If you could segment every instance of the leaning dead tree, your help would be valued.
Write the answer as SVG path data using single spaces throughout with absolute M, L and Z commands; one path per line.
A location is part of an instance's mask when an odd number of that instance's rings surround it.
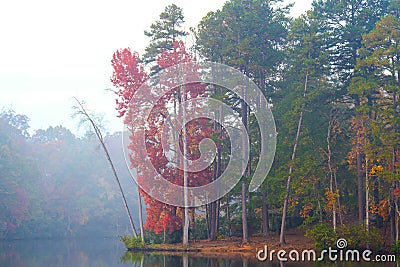
M 77 104 L 77 106 L 72 107 L 75 111 L 74 116 L 81 116 L 82 122 L 89 122 L 91 125 L 102 147 L 112 170 L 114 177 L 117 182 L 123 201 L 126 212 L 133 232 L 134 237 L 137 237 L 137 232 L 127 203 L 125 195 L 115 168 L 107 148 L 104 141 L 101 131 L 98 125 L 87 111 L 84 106 L 82 102 L 75 97 L 74 98 Z
M 296 134 L 295 140 L 292 153 L 291 160 L 289 167 L 289 171 L 287 180 L 286 185 L 286 194 L 284 200 L 284 204 L 282 214 L 281 228 L 279 245 L 281 246 L 285 244 L 286 244 L 285 237 L 285 233 L 286 221 L 288 205 L 290 194 L 290 189 L 292 177 L 295 161 L 297 148 L 299 143 L 300 134 L 301 134 L 302 123 L 304 115 L 304 106 L 302 106 L 302 108 L 300 112 Z M 310 73 L 308 68 L 305 77 L 303 97 L 304 100 L 306 97 Z

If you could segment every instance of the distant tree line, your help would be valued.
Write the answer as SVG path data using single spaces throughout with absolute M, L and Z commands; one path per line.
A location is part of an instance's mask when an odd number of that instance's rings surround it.
M 96 139 L 89 131 L 84 137 L 77 137 L 63 126 L 50 127 L 45 130 L 39 129 L 30 134 L 29 123 L 29 118 L 9 110 L 0 113 L 0 239 L 47 238 L 90 236 L 96 237 L 115 236 L 130 233 L 129 223 L 124 211 L 118 190 L 106 160 Z M 122 177 L 125 188 L 134 188 L 132 180 L 126 170 L 124 158 L 121 154 L 121 134 L 117 133 L 104 137 Z M 129 198 L 136 215 L 136 195 L 131 193 Z

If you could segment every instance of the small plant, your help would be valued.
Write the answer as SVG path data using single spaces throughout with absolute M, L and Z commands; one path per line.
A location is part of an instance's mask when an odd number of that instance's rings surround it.
M 141 250 L 143 249 L 145 245 L 143 241 L 140 236 L 136 237 L 130 237 L 125 235 L 120 237 L 120 241 L 122 241 L 127 249 L 130 250 Z
M 219 232 L 217 232 L 217 237 L 216 235 L 218 241 L 219 240 L 226 238 L 225 237 L 225 236 Z
M 392 245 L 392 250 L 396 255 L 400 255 L 400 241 L 397 241 L 396 243 Z

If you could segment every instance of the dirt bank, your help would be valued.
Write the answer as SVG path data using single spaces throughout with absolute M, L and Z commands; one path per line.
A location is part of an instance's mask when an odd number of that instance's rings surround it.
M 156 244 L 147 246 L 147 250 L 152 251 L 175 253 L 194 253 L 199 256 L 216 257 L 224 256 L 225 257 L 237 256 L 254 257 L 259 249 L 263 249 L 266 244 L 269 250 L 275 249 L 276 250 L 282 249 L 289 250 L 294 249 L 298 250 L 309 249 L 313 249 L 314 245 L 312 241 L 304 236 L 304 231 L 298 230 L 289 230 L 286 235 L 286 244 L 282 246 L 278 246 L 279 240 L 279 235 L 273 233 L 265 237 L 266 236 L 259 235 L 251 236 L 249 242 L 245 244 L 242 241 L 240 237 L 220 239 L 216 241 L 203 240 L 199 241 L 191 241 L 189 246 L 182 246 L 182 244 Z

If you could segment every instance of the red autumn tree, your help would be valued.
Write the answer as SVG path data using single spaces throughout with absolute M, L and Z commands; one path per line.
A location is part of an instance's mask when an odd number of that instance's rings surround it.
M 183 185 L 184 174 L 179 165 L 173 159 L 178 149 L 182 152 L 184 144 L 182 134 L 177 135 L 169 130 L 165 131 L 165 124 L 171 124 L 166 115 L 172 113 L 172 117 L 182 116 L 182 111 L 180 107 L 181 102 L 192 100 L 198 97 L 207 97 L 206 84 L 192 83 L 184 85 L 184 91 L 180 88 L 174 88 L 173 80 L 164 80 L 160 86 L 167 88 L 167 93 L 155 103 L 149 116 L 146 120 L 146 125 L 140 129 L 136 125 L 142 121 L 139 114 L 135 114 L 129 109 L 129 105 L 140 105 L 140 103 L 130 103 L 138 88 L 145 82 L 148 77 L 139 61 L 138 53 L 132 53 L 128 48 L 116 52 L 113 57 L 112 63 L 114 70 L 111 80 L 118 89 L 117 109 L 120 117 L 124 116 L 124 121 L 131 133 L 129 146 L 131 169 L 136 169 L 137 179 L 141 184 L 147 182 L 151 172 L 143 165 L 143 159 L 149 159 L 152 165 L 163 178 L 177 185 Z M 140 192 L 148 206 L 146 210 L 147 218 L 145 228 L 156 233 L 171 233 L 181 228 L 182 219 L 178 207 L 165 204 L 154 199 L 143 191 Z M 208 119 L 200 118 L 188 122 L 185 127 L 186 135 L 187 158 L 194 161 L 200 157 L 198 146 L 201 140 L 212 135 L 212 128 Z M 187 52 L 182 42 L 174 42 L 171 50 L 162 52 L 156 62 L 167 74 L 169 67 L 182 63 L 194 62 L 195 58 Z M 211 166 L 201 171 L 188 173 L 188 186 L 198 186 L 206 184 L 211 181 L 213 174 Z M 142 155 L 137 147 L 142 136 L 146 136 L 146 154 Z M 171 145 L 163 147 L 162 142 L 163 133 L 174 137 Z M 148 89 L 150 94 L 155 89 Z M 193 69 L 190 74 L 196 75 Z
M 119 113 L 118 117 L 123 117 L 133 96 L 138 88 L 147 80 L 148 76 L 144 69 L 144 66 L 140 64 L 139 56 L 137 52 L 132 52 L 129 48 L 125 48 L 116 51 L 113 55 L 111 63 L 114 70 L 111 79 L 111 81 L 118 90 L 116 93 L 118 97 L 116 100 L 116 108 Z

